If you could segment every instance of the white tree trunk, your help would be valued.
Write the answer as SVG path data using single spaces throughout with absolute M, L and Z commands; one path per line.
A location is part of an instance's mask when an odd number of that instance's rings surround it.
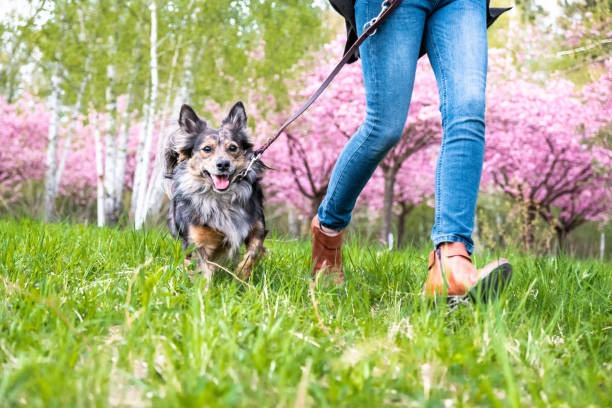
M 182 42 L 182 35 L 179 35 L 177 42 L 178 43 L 169 68 L 171 73 L 166 85 L 167 95 L 161 113 L 162 117 L 169 118 L 168 123 L 173 123 L 170 127 L 163 129 L 157 140 L 156 153 L 151 177 L 147 188 L 146 201 L 146 214 L 156 214 L 160 211 L 163 201 L 164 194 L 163 181 L 164 176 L 161 172 L 162 165 L 161 161 L 165 159 L 163 151 L 166 141 L 177 121 L 180 106 L 188 100 L 188 84 L 191 80 L 191 60 L 189 51 L 186 53 L 184 63 L 181 68 L 182 74 L 178 92 L 173 92 L 173 82 L 174 74 L 178 69 L 179 52 Z M 173 93 L 175 97 L 173 102 L 172 99 Z M 194 3 L 191 2 L 189 8 Z
M 173 123 L 177 123 L 179 112 L 181 105 L 185 103 L 189 103 L 190 97 L 190 89 L 192 89 L 193 82 L 192 69 L 192 57 L 193 49 L 190 47 L 187 51 L 184 58 L 184 64 L 182 78 L 179 89 L 176 96 L 173 109 L 174 119 Z
M 93 127 L 94 129 L 95 157 L 96 163 L 97 185 L 97 224 L 99 228 L 105 225 L 104 196 L 104 179 L 103 156 L 102 142 L 99 127 L 97 124 L 97 117 L 93 120 L 96 122 Z
M 170 73 L 165 89 L 166 89 L 166 99 L 163 105 L 162 112 L 162 117 L 166 117 L 173 114 L 174 108 L 172 104 L 172 99 L 174 83 L 174 74 L 177 68 L 179 53 L 179 51 L 182 47 L 182 34 L 179 34 L 176 45 L 174 54 L 172 60 L 171 66 L 169 67 Z
M 51 221 L 55 214 L 55 199 L 58 188 L 56 176 L 57 162 L 57 144 L 59 121 L 59 117 L 61 84 L 59 74 L 59 64 L 55 63 L 54 69 L 51 80 L 52 88 L 49 104 L 50 106 L 50 120 L 48 132 L 48 141 L 46 163 L 45 196 L 44 217 L 45 221 Z
M 139 164 L 141 168 L 141 172 L 138 179 L 138 186 L 136 186 L 136 177 L 135 180 L 134 192 L 136 196 L 135 227 L 137 230 L 141 229 L 146 218 L 146 214 L 148 205 L 146 201 L 148 173 L 150 160 L 150 154 L 154 129 L 155 111 L 158 87 L 157 45 L 157 25 L 156 4 L 155 0 L 150 4 L 151 20 L 150 49 L 150 63 L 151 85 L 150 97 L 148 107 L 148 111 L 143 152 L 139 152 L 140 157 Z
M 114 211 L 118 213 L 121 212 L 123 205 L 123 197 L 127 155 L 127 146 L 129 138 L 129 134 L 131 123 L 131 107 L 133 99 L 133 88 L 131 84 L 128 87 L 128 99 L 124 110 L 121 115 L 121 126 L 116 147 L 115 171 L 114 178 L 115 182 L 114 191 Z
M 160 211 L 162 201 L 164 193 L 162 182 L 163 175 L 161 173 L 162 165 L 161 161 L 164 160 L 163 153 L 163 147 L 167 137 L 166 135 L 170 132 L 166 132 L 158 137 L 158 139 L 155 160 L 150 180 L 146 192 L 144 214 L 145 218 L 147 213 L 155 214 Z
M 162 186 L 162 177 L 161 171 L 163 156 L 163 148 L 170 131 L 164 128 L 158 137 L 155 158 L 151 176 L 147 187 L 145 205 L 145 214 L 157 214 L 160 210 L 164 193 Z M 165 118 L 174 115 L 175 110 L 178 117 L 178 111 L 172 103 L 174 75 L 178 64 L 179 52 L 182 47 L 182 34 L 179 34 L 177 42 L 170 67 L 166 67 L 171 71 L 168 80 L 165 86 L 166 92 L 166 98 L 160 111 L 160 117 Z
M 107 123 L 105 139 L 104 184 L 104 204 L 105 218 L 110 225 L 116 224 L 119 215 L 115 213 L 115 188 L 116 184 L 115 175 L 115 164 L 117 156 L 116 133 L 116 122 L 115 118 L 117 106 L 116 97 L 114 90 L 115 82 L 115 68 L 112 64 L 107 67 L 107 77 L 108 81 L 106 91 L 106 105 Z
M 140 129 L 138 137 L 138 144 L 136 152 L 136 165 L 133 180 L 133 184 L 130 211 L 131 215 L 135 217 L 138 205 L 138 193 L 140 190 L 140 184 L 143 177 L 142 172 L 143 157 L 145 145 L 145 139 L 147 132 L 146 126 L 148 123 L 149 108 L 147 102 L 143 107 L 144 116 L 143 119 L 144 124 Z M 148 100 L 149 89 L 146 88 L 144 100 Z

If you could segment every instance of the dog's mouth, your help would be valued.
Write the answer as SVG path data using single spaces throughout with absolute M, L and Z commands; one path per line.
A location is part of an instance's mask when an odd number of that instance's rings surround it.
M 214 188 L 219 191 L 224 191 L 228 189 L 230 184 L 230 179 L 229 175 L 225 174 L 222 174 L 218 175 L 211 175 L 212 181 L 213 179 Z
M 223 192 L 227 190 L 230 186 L 231 182 L 231 174 L 213 174 L 205 170 L 202 171 L 202 176 L 210 178 L 212 182 L 214 190 L 219 192 Z

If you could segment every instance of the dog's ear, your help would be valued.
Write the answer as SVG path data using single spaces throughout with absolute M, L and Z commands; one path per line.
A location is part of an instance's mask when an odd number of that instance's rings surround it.
M 248 151 L 253 148 L 253 141 L 249 133 L 247 126 L 247 117 L 243 103 L 239 100 L 231 109 L 227 117 L 222 122 L 222 128 L 228 129 L 229 131 L 233 133 L 235 140 L 240 143 L 243 150 Z
M 166 177 L 170 177 L 178 163 L 191 157 L 194 145 L 199 134 L 203 132 L 207 127 L 206 122 L 200 119 L 192 108 L 186 104 L 181 107 L 178 121 L 180 129 L 173 133 L 168 139 L 164 150 L 165 159 Z
M 233 130 L 241 130 L 246 128 L 247 124 L 247 117 L 243 103 L 239 100 L 231 109 L 227 117 L 222 121 L 222 125 L 230 127 Z
M 180 127 L 185 133 L 190 134 L 198 134 L 202 132 L 206 127 L 206 122 L 200 119 L 192 108 L 188 105 L 184 104 L 181 108 L 178 122 Z

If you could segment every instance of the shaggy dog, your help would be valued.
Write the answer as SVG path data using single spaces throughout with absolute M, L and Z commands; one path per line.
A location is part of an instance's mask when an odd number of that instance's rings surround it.
M 263 243 L 267 232 L 265 225 L 262 188 L 260 184 L 261 174 L 266 167 L 260 160 L 253 160 L 253 143 L 246 128 L 247 118 L 243 104 L 238 101 L 223 120 L 219 129 L 210 128 L 187 104 L 181 107 L 178 123 L 181 128 L 169 137 L 165 149 L 165 176 L 169 183 L 171 200 L 168 219 L 169 228 L 173 236 L 180 239 L 184 250 L 193 247 L 184 262 L 188 267 L 194 258 L 197 262 L 197 270 L 210 280 L 215 270 L 214 264 L 209 263 L 222 259 L 226 260 L 234 258 L 238 253 L 242 244 L 246 244 L 246 251 L 237 268 L 238 274 L 245 279 L 250 277 L 254 264 L 264 251 Z

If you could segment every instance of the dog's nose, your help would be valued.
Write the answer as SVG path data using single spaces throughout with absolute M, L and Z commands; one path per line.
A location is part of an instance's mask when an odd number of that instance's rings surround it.
M 219 171 L 225 171 L 229 170 L 230 166 L 230 161 L 228 160 L 219 160 L 216 162 L 216 166 Z

